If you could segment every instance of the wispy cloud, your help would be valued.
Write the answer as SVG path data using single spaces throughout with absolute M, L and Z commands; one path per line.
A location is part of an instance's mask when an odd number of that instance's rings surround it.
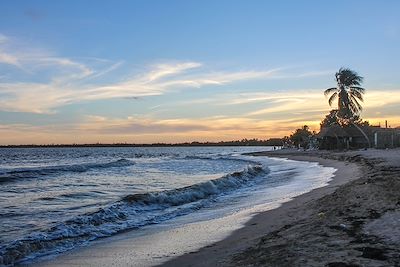
M 277 121 L 265 121 L 260 119 L 256 119 L 237 117 L 231 117 L 219 116 L 199 118 L 162 119 L 137 117 L 117 118 L 111 118 L 95 116 L 88 116 L 85 121 L 78 126 L 81 132 L 88 133 L 106 136 L 122 136 L 126 139 L 142 140 L 146 142 L 145 140 L 157 139 L 164 142 L 168 140 L 169 136 L 173 136 L 177 141 L 210 140 L 231 140 L 237 138 L 251 137 L 262 138 L 266 138 L 266 135 L 271 136 L 271 129 L 273 129 L 272 136 L 279 136 L 279 134 L 287 133 L 288 128 L 294 125 L 298 126 L 299 122 L 291 122 L 287 121 L 277 124 Z
M 198 88 L 207 85 L 219 85 L 241 80 L 260 78 L 267 78 L 273 75 L 273 72 L 258 71 L 242 73 L 244 72 L 218 73 L 219 74 L 209 73 L 203 74 L 197 77 L 196 75 L 180 76 L 173 76 L 177 67 L 174 65 L 170 65 L 171 70 L 167 70 L 165 65 L 162 69 L 156 69 L 152 70 L 148 73 L 144 73 L 137 75 L 126 81 L 105 85 L 80 84 L 77 86 L 73 82 L 77 79 L 90 78 L 91 70 L 83 66 L 66 61 L 60 62 L 67 67 L 73 66 L 77 68 L 79 72 L 66 75 L 67 76 L 53 78 L 51 82 L 45 83 L 29 83 L 25 82 L 5 83 L 0 83 L 0 91 L 8 94 L 10 97 L 1 101 L 1 108 L 7 110 L 31 112 L 48 112 L 55 108 L 66 104 L 85 101 L 90 101 L 102 99 L 150 96 L 156 95 L 160 95 L 172 90 L 180 88 Z M 186 63 L 189 70 L 196 63 Z M 43 96 L 35 101 L 32 101 L 32 97 L 37 97 L 37 95 Z M 184 71 L 180 66 L 180 72 Z M 172 76 L 167 80 L 168 76 Z
M 201 67 L 202 65 L 201 63 L 195 62 L 183 62 L 185 63 L 169 64 L 157 64 L 153 66 L 152 65 L 152 70 L 149 71 L 148 74 L 143 77 L 144 81 L 151 82 L 162 79 L 162 78 L 181 73 L 191 69 Z
M 192 61 L 182 62 L 167 62 L 146 66 L 140 71 L 127 76 L 119 77 L 113 77 L 99 83 L 98 78 L 104 77 L 122 66 L 123 61 L 113 62 L 102 59 L 89 60 L 92 64 L 54 55 L 39 49 L 35 50 L 21 46 L 18 50 L 13 49 L 13 42 L 18 42 L 0 34 L 0 64 L 18 67 L 9 72 L 15 75 L 8 75 L 8 82 L 0 82 L 0 92 L 5 96 L 0 99 L 0 109 L 8 111 L 43 113 L 51 113 L 61 106 L 73 103 L 115 98 L 135 98 L 165 94 L 171 91 L 193 88 L 200 88 L 204 86 L 218 86 L 247 80 L 262 79 L 270 79 L 286 77 L 296 78 L 323 75 L 327 72 L 318 71 L 292 74 L 285 74 L 281 68 L 277 68 L 266 70 L 242 70 L 220 71 L 213 70 L 201 63 Z M 241 97 L 236 104 L 243 102 L 254 102 L 269 99 L 264 96 L 255 96 L 248 98 Z M 38 75 L 45 81 L 37 82 Z M 232 100 L 226 103 L 235 104 Z M 24 79 L 19 79 L 21 73 Z
M 18 58 L 12 55 L 6 53 L 2 53 L 0 50 L 0 63 L 13 65 L 19 67 L 20 67 L 20 64 Z M 1 43 L 1 38 L 0 40 L 0 45 Z
M 95 73 L 89 77 L 88 76 L 88 80 L 90 79 L 94 79 L 105 75 L 117 69 L 123 65 L 124 63 L 123 61 L 119 61 L 119 62 L 114 63 L 110 65 L 110 66 L 103 70 L 99 71 L 96 73 Z
M 262 98 L 267 106 L 271 106 L 269 110 L 266 108 L 256 109 L 252 112 L 238 116 L 214 116 L 195 118 L 185 117 L 174 119 L 162 119 L 149 115 L 120 117 L 98 116 L 85 116 L 82 121 L 71 124 L 49 125 L 38 126 L 27 124 L 18 124 L 0 125 L 1 144 L 32 143 L 62 143 L 127 142 L 145 143 L 158 142 L 210 141 L 229 140 L 244 138 L 258 138 L 262 139 L 287 135 L 302 125 L 308 125 L 314 130 L 319 130 L 319 124 L 323 117 L 330 109 L 322 93 L 301 92 L 297 91 L 299 95 L 306 95 L 298 102 L 284 94 L 267 99 L 261 92 L 252 94 Z M 395 91 L 380 91 L 371 89 L 366 98 L 371 100 L 364 103 L 366 112 L 361 115 L 375 125 L 389 119 L 389 124 L 394 127 L 399 126 L 400 118 L 397 107 L 400 102 L 400 94 Z
M 288 130 L 292 130 L 303 125 L 303 123 L 307 123 L 312 126 L 316 126 L 319 121 L 319 117 L 310 116 L 304 120 L 300 120 L 296 118 L 274 119 L 266 121 L 262 119 L 238 117 L 233 117 L 219 116 L 199 118 L 162 119 L 137 117 L 113 118 L 94 116 L 87 116 L 85 122 L 81 123 L 78 127 L 82 132 L 109 135 L 122 135 L 127 137 L 132 136 L 139 137 L 137 136 L 150 135 L 160 138 L 167 134 L 193 136 L 214 137 L 214 140 L 218 140 L 218 136 L 225 136 L 231 138 L 246 137 L 251 137 L 264 138 L 274 136 L 281 136 L 287 133 Z
M 30 58 L 30 63 L 35 65 L 39 67 L 49 67 L 58 66 L 65 69 L 71 68 L 76 71 L 70 72 L 73 73 L 64 77 L 54 77 L 54 79 L 76 79 L 81 79 L 89 76 L 93 74 L 94 74 L 94 70 L 93 70 L 84 64 L 77 62 L 67 58 L 55 57 L 38 57 L 34 58 Z
M 278 70 L 216 72 L 208 70 L 200 62 L 179 62 L 154 64 L 127 78 L 120 78 L 119 81 L 100 84 L 92 81 L 101 76 L 108 74 L 122 65 L 122 62 L 111 63 L 104 68 L 100 69 L 78 61 L 68 58 L 51 55 L 43 52 L 33 52 L 28 49 L 20 51 L 14 51 L 9 48 L 10 39 L 4 36 L 0 36 L 0 40 L 8 46 L 0 45 L 0 63 L 19 67 L 22 74 L 27 74 L 28 78 L 24 80 L 18 80 L 18 70 L 13 69 L 15 81 L 0 83 L 0 93 L 6 96 L 0 99 L 0 109 L 8 111 L 16 111 L 42 113 L 53 112 L 56 108 L 66 104 L 103 99 L 137 97 L 151 96 L 164 94 L 172 90 L 192 88 L 197 88 L 207 85 L 221 85 L 243 80 L 269 78 L 277 74 Z M 34 82 L 37 73 L 48 78 L 43 82 Z
M 299 78 L 311 77 L 322 76 L 332 75 L 332 73 L 335 73 L 335 70 L 325 70 L 321 71 L 314 71 L 302 73 L 297 75 L 296 77 Z
M 274 121 L 278 124 L 287 123 L 292 127 L 294 122 L 307 124 L 317 129 L 320 122 L 323 118 L 333 107 L 329 106 L 327 97 L 325 97 L 322 90 L 318 89 L 297 89 L 284 92 L 252 92 L 232 94 L 219 94 L 212 98 L 207 98 L 197 99 L 174 103 L 174 106 L 191 106 L 207 104 L 213 106 L 237 106 L 246 107 L 247 112 L 242 112 L 242 117 L 250 119 L 267 121 L 269 122 Z M 398 112 L 398 107 L 400 104 L 400 90 L 386 90 L 369 88 L 365 96 L 365 102 L 361 104 L 364 108 L 361 115 L 363 119 L 368 120 L 373 124 L 377 124 L 386 120 L 390 120 L 394 126 L 399 126 L 400 122 Z M 162 106 L 168 108 L 168 103 Z
M 279 74 L 279 69 L 270 69 L 272 70 L 260 71 L 259 70 L 253 71 L 244 71 L 222 72 L 216 72 L 198 73 L 194 75 L 185 75 L 177 79 L 170 80 L 160 84 L 161 86 L 168 87 L 193 87 L 198 88 L 207 85 L 221 85 L 243 80 L 262 79 L 272 78 Z
M 329 109 L 329 107 L 326 102 L 322 93 L 317 91 L 304 91 L 296 90 L 296 92 L 280 93 L 273 94 L 267 95 L 259 95 L 250 99 L 252 102 L 257 101 L 261 101 L 266 104 L 263 105 L 267 107 L 248 113 L 247 116 L 255 116 L 272 114 L 277 113 L 283 113 L 290 114 L 311 111 L 320 113 Z
M 113 117 L 103 116 L 87 116 L 81 121 L 69 124 L 50 125 L 18 124 L 0 125 L 0 134 L 4 143 L 19 143 L 23 140 L 38 143 L 69 142 L 171 142 L 217 140 L 229 140 L 248 137 L 266 138 L 286 135 L 294 129 L 306 124 L 317 130 L 321 119 L 331 109 L 321 89 L 295 89 L 284 91 L 270 89 L 251 91 L 244 88 L 240 93 L 223 90 L 197 98 L 188 99 L 184 98 L 168 103 L 152 102 L 145 115 Z M 119 98 L 140 99 L 146 97 L 166 94 L 179 90 L 191 90 L 208 86 L 215 88 L 224 85 L 259 79 L 299 79 L 330 74 L 334 71 L 307 71 L 294 73 L 293 69 L 289 70 L 280 68 L 261 70 L 242 69 L 226 71 L 216 70 L 206 64 L 193 61 L 173 61 L 147 65 L 132 73 L 123 72 L 121 67 L 129 69 L 129 63 L 98 58 L 67 58 L 38 49 L 34 50 L 19 45 L 13 46 L 15 40 L 0 34 L 0 66 L 3 72 L 0 78 L 0 110 L 7 111 L 42 113 L 55 113 L 59 107 L 74 103 Z M 396 123 L 400 98 L 399 89 L 389 90 L 368 89 L 365 99 L 363 118 L 375 123 L 387 119 Z M 196 114 L 196 118 L 192 118 L 184 110 L 195 106 L 203 112 L 205 106 L 219 111 L 217 113 L 207 112 Z M 175 112 L 174 119 L 168 119 L 168 110 Z
M 328 106 L 327 96 L 326 98 L 321 91 L 317 90 L 292 90 L 291 92 L 270 94 L 262 93 L 243 94 L 236 98 L 232 98 L 230 101 L 226 101 L 227 104 L 245 104 L 258 102 L 259 103 L 263 103 L 263 107 L 243 115 L 250 117 L 256 117 L 263 116 L 268 119 L 278 114 L 285 114 L 285 116 L 298 115 L 304 116 L 304 114 L 315 114 L 321 117 L 330 110 L 335 107 L 335 102 L 333 107 Z M 400 95 L 399 90 L 382 90 L 371 88 L 369 88 L 365 96 L 365 102 L 361 104 L 364 108 L 361 116 L 366 119 L 372 119 L 377 110 L 385 114 L 393 113 L 391 110 L 400 104 Z

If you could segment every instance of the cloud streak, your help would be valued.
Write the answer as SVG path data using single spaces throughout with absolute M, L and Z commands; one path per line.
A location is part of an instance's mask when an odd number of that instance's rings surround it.
M 296 128 L 306 124 L 318 131 L 320 121 L 331 110 L 321 89 L 292 89 L 284 92 L 270 89 L 251 91 L 238 82 L 247 81 L 281 79 L 300 79 L 330 74 L 335 71 L 309 71 L 297 74 L 293 69 L 278 68 L 255 70 L 243 69 L 226 71 L 216 70 L 206 64 L 194 61 L 174 61 L 145 65 L 129 74 L 129 62 L 108 60 L 99 58 L 67 58 L 38 49 L 34 50 L 19 44 L 15 45 L 17 41 L 0 34 L 0 67 L 2 74 L 0 78 L 0 111 L 6 111 L 51 114 L 47 116 L 33 116 L 43 119 L 39 125 L 18 123 L 0 124 L 0 135 L 4 144 L 27 142 L 32 143 L 54 143 L 135 142 L 140 143 L 159 142 L 212 141 L 246 138 L 259 138 L 280 137 L 288 134 Z M 186 90 L 196 90 L 207 87 L 206 94 L 193 94 L 200 98 L 188 98 L 189 94 L 172 99 L 168 96 L 138 103 L 137 107 L 111 115 L 111 112 L 97 111 L 103 116 L 89 116 L 82 114 L 68 122 L 51 125 L 54 118 L 65 118 L 66 114 L 56 114 L 60 107 L 71 104 L 111 99 L 139 99 L 147 97 L 164 95 L 174 92 Z M 400 95 L 398 90 L 380 90 L 368 89 L 365 99 L 363 117 L 375 124 L 387 118 L 396 127 L 399 120 L 398 111 Z M 234 90 L 227 92 L 227 87 L 217 90 L 224 85 L 232 85 L 228 88 Z M 25 114 L 18 114 L 25 119 L 19 121 L 26 122 Z M 131 115 L 134 110 L 136 115 Z
M 0 125 L 0 134 L 5 137 L 0 140 L 0 144 L 35 143 L 92 143 L 97 141 L 110 143 L 121 142 L 147 143 L 158 142 L 182 142 L 198 140 L 199 141 L 209 141 L 230 140 L 244 138 L 263 138 L 272 137 L 266 135 L 276 122 L 266 122 L 261 120 L 236 117 L 227 117 L 221 116 L 192 119 L 188 118 L 178 119 L 166 119 L 162 120 L 154 118 L 133 117 L 115 118 L 96 116 L 87 116 L 85 120 L 79 124 L 54 126 L 50 125 L 40 126 L 35 126 L 24 124 Z M 293 123 L 281 123 L 282 127 L 274 127 L 274 131 L 273 136 L 279 136 L 287 133 L 290 126 L 298 122 Z
M 258 100 L 265 102 L 265 106 L 270 106 L 270 111 L 265 108 L 254 108 L 253 112 L 237 116 L 215 116 L 195 118 L 161 119 L 150 115 L 119 117 L 97 116 L 86 116 L 82 121 L 70 124 L 36 126 L 27 124 L 0 124 L 1 144 L 33 143 L 84 143 L 103 142 L 107 143 L 124 142 L 141 143 L 164 142 L 209 141 L 230 140 L 244 138 L 257 138 L 264 139 L 272 137 L 281 137 L 289 134 L 295 129 L 304 125 L 308 125 L 314 130 L 318 130 L 320 122 L 330 109 L 325 98 L 322 93 L 306 91 L 302 92 L 296 91 L 299 95 L 305 95 L 301 101 L 296 102 L 284 94 L 269 97 L 260 92 L 246 95 L 242 94 L 238 99 L 252 96 Z M 366 112 L 362 114 L 364 119 L 368 120 L 375 125 L 389 119 L 389 124 L 393 127 L 399 126 L 400 118 L 397 107 L 400 102 L 400 95 L 395 91 L 385 91 L 371 90 L 366 99 L 370 99 L 365 105 Z M 246 105 L 253 106 L 253 102 L 240 103 L 230 95 L 225 96 L 219 96 L 219 100 L 232 98 L 233 105 Z M 320 103 L 322 110 L 315 106 L 315 102 Z M 279 117 L 276 112 L 279 108 Z M 203 105 L 200 100 L 198 105 Z
M 18 67 L 9 71 L 9 82 L 0 82 L 0 92 L 3 96 L 0 100 L 0 109 L 4 111 L 43 113 L 53 113 L 59 107 L 73 103 L 119 98 L 132 98 L 145 97 L 165 94 L 172 91 L 209 86 L 219 86 L 247 80 L 280 78 L 285 76 L 280 68 L 265 70 L 253 70 L 219 71 L 211 70 L 199 62 L 169 62 L 151 65 L 138 72 L 120 78 L 113 76 L 105 82 L 99 82 L 98 78 L 105 77 L 122 66 L 122 62 L 111 62 L 101 59 L 92 60 L 92 64 L 50 54 L 42 51 L 23 48 L 17 51 L 10 49 L 14 41 L 3 35 L 0 35 L 0 64 L 6 65 L 10 67 Z M 309 72 L 302 75 L 321 75 L 321 72 Z M 43 81 L 37 82 L 37 77 L 41 77 Z M 298 73 L 292 77 L 299 77 Z M 25 79 L 18 79 L 21 75 Z
M 20 64 L 17 57 L 14 56 L 6 53 L 1 53 L 0 51 L 0 63 L 7 64 L 15 66 L 20 67 Z M 1 41 L 0 39 L 0 43 L 1 45 Z
M 208 85 L 221 85 L 243 80 L 270 78 L 276 74 L 278 70 L 217 72 L 209 71 L 200 62 L 182 62 L 155 64 L 139 73 L 134 74 L 127 78 L 121 78 L 115 82 L 103 83 L 96 83 L 96 79 L 110 73 L 121 66 L 122 62 L 113 63 L 105 68 L 98 70 L 84 63 L 67 58 L 49 55 L 43 52 L 39 53 L 26 51 L 19 51 L 9 52 L 4 44 L 11 42 L 8 38 L 0 36 L 0 52 L 0 63 L 20 68 L 20 73 L 30 76 L 24 81 L 0 82 L 0 93 L 4 96 L 0 100 L 0 109 L 4 111 L 43 113 L 51 113 L 58 107 L 73 103 L 106 99 L 119 98 L 141 97 L 165 94 L 170 91 L 191 88 L 198 88 Z M 37 83 L 33 81 L 36 75 L 47 77 L 46 81 Z M 14 77 L 19 75 L 14 73 Z

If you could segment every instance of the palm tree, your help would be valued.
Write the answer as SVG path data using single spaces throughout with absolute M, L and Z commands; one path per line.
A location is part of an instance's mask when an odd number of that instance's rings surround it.
M 371 147 L 371 143 L 367 135 L 359 126 L 359 115 L 362 110 L 362 106 L 358 101 L 363 102 L 363 94 L 365 93 L 365 89 L 360 86 L 363 81 L 363 77 L 359 76 L 357 72 L 346 68 L 341 67 L 335 75 L 337 83 L 337 87 L 329 88 L 324 91 L 325 96 L 331 95 L 328 101 L 331 107 L 333 102 L 338 97 L 338 109 L 336 114 L 339 124 L 343 125 L 347 125 L 351 124 L 359 130 L 363 135 L 366 139 L 368 143 L 368 147 Z
M 351 70 L 347 68 L 340 68 L 338 72 L 335 75 L 337 83 L 337 87 L 329 88 L 324 91 L 325 96 L 331 95 L 328 101 L 331 107 L 336 98 L 338 99 L 338 111 L 337 115 L 339 119 L 346 121 L 352 122 L 359 119 L 359 114 L 362 110 L 362 107 L 359 101 L 363 102 L 363 94 L 365 93 L 365 89 L 360 86 L 363 81 L 363 77 L 359 76 L 356 72 Z

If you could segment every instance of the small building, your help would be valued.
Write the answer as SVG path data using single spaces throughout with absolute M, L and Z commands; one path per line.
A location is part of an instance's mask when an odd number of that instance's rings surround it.
M 391 148 L 400 146 L 400 129 L 396 128 L 382 128 L 378 126 L 354 125 L 342 126 L 335 124 L 330 126 L 322 128 L 320 132 L 316 136 L 319 142 L 319 147 L 322 149 L 326 149 L 330 150 L 335 149 L 349 149 L 370 148 L 374 147 L 377 148 Z
M 373 139 L 374 147 L 377 148 L 387 148 L 400 147 L 400 129 L 398 128 L 379 128 L 374 131 Z
M 347 148 L 348 143 L 349 139 L 349 136 L 343 128 L 337 124 L 334 124 L 334 125 L 327 127 L 322 128 L 318 134 L 316 136 L 317 139 L 319 144 L 319 148 L 322 149 L 332 150 L 335 149 L 343 149 Z

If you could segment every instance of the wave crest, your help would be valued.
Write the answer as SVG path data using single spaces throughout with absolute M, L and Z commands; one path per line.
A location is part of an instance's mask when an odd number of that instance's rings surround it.
M 95 212 L 81 215 L 59 224 L 48 230 L 34 233 L 22 239 L 0 246 L 0 265 L 11 265 L 40 256 L 62 252 L 97 238 L 109 236 L 122 231 L 160 222 L 182 215 L 187 214 L 206 205 L 214 198 L 245 186 L 250 186 L 261 181 L 269 171 L 268 169 L 263 169 L 261 165 L 249 166 L 243 171 L 231 173 L 220 178 L 177 189 L 149 193 L 128 195 L 121 200 L 105 208 L 100 209 Z M 125 161 L 118 161 L 112 164 L 120 164 Z
M 256 176 L 266 172 L 260 165 L 248 166 L 245 170 L 229 174 L 220 178 L 197 184 L 181 188 L 165 191 L 128 195 L 122 200 L 132 203 L 136 203 L 148 205 L 156 204 L 163 205 L 171 205 L 176 206 L 210 197 L 210 196 L 236 189 L 251 181 Z
M 84 172 L 88 171 L 92 169 L 99 169 L 130 166 L 134 164 L 134 162 L 126 159 L 120 159 L 115 161 L 103 163 L 87 163 L 81 164 L 63 165 L 59 165 L 43 167 L 21 168 L 1 170 L 0 175 L 0 183 L 11 182 L 16 179 L 27 178 L 34 178 L 62 173 L 69 172 Z

